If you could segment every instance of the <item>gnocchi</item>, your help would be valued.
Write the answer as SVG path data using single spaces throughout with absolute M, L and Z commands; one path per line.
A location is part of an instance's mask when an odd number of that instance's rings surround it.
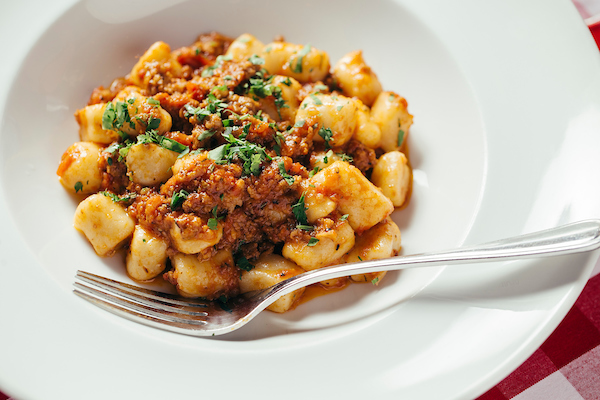
M 131 278 L 141 283 L 160 278 L 172 284 L 181 295 L 223 301 L 242 293 L 262 289 L 299 274 L 332 265 L 394 256 L 401 250 L 401 233 L 390 215 L 410 199 L 412 173 L 405 149 L 412 118 L 405 98 L 386 90 L 359 50 L 346 54 L 332 68 L 328 53 L 311 45 L 290 43 L 280 38 L 266 44 L 248 32 L 235 39 L 214 32 L 200 36 L 192 45 L 173 50 L 160 40 L 149 47 L 125 77 L 117 78 L 107 89 L 100 87 L 93 91 L 89 102 L 74 114 L 79 127 L 79 139 L 63 153 L 57 171 L 58 179 L 67 191 L 84 197 L 75 210 L 74 223 L 100 257 L 125 252 L 125 270 Z M 386 272 L 345 277 L 316 284 L 325 287 L 339 287 L 351 282 L 380 283 Z M 273 312 L 285 312 L 295 307 L 305 291 L 301 288 L 279 299 L 268 308 Z

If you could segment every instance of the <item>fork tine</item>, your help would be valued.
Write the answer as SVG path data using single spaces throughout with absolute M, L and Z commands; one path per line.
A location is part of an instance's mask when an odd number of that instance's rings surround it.
M 77 282 L 74 282 L 74 293 L 81 295 L 88 300 L 92 300 L 96 304 L 101 305 L 97 302 L 101 302 L 107 307 L 117 308 L 123 311 L 148 319 L 162 322 L 188 325 L 195 325 L 202 326 L 206 324 L 205 320 L 193 315 L 183 314 L 179 311 L 169 311 L 162 309 L 159 303 L 156 308 L 151 305 L 144 305 L 123 297 L 119 297 L 105 292 L 98 288 Z
M 207 316 L 206 310 L 209 306 L 205 301 L 201 301 L 197 299 L 187 299 L 183 301 L 172 295 L 158 292 L 116 281 L 96 275 L 82 271 L 78 271 L 76 277 L 89 285 L 97 286 L 102 292 L 106 292 L 135 303 L 144 307 L 159 308 L 165 311 L 183 313 L 194 316 Z

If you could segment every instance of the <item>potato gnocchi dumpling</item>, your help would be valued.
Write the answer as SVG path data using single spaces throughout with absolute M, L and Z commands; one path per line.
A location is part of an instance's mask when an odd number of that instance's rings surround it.
M 410 200 L 412 173 L 405 151 L 413 117 L 408 111 L 408 101 L 395 91 L 385 90 L 368 61 L 368 52 L 350 51 L 332 66 L 328 53 L 308 43 L 290 43 L 279 37 L 268 43 L 246 32 L 235 39 L 213 32 L 201 35 L 189 45 L 174 50 L 161 40 L 149 46 L 126 75 L 93 90 L 87 103 L 74 113 L 80 136 L 63 154 L 57 170 L 59 182 L 80 201 L 75 211 L 74 224 L 101 257 L 123 254 L 126 273 L 138 283 L 159 279 L 169 282 L 182 295 L 224 302 L 242 293 L 263 289 L 304 272 L 334 265 L 396 256 L 401 248 L 400 231 L 391 214 Z M 355 281 L 379 285 L 386 272 L 345 277 L 316 284 L 325 288 L 340 287 Z M 282 297 L 268 308 L 275 312 L 286 312 L 302 302 L 304 288 Z
M 281 256 L 274 254 L 263 254 L 258 258 L 254 264 L 254 268 L 248 271 L 243 271 L 240 278 L 240 289 L 241 293 L 264 289 L 274 285 L 282 281 L 305 272 L 305 271 L 293 262 Z M 281 297 L 266 309 L 280 313 L 288 311 L 301 296 L 304 292 L 306 288 L 300 288 Z

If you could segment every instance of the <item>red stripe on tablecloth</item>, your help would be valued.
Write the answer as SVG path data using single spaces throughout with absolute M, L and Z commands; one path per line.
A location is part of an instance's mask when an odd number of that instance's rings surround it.
M 552 361 L 559 369 L 586 353 L 600 344 L 600 332 L 592 322 L 576 306 L 572 308 L 563 321 L 548 339 L 540 348 Z
M 600 48 L 600 21 L 589 26 L 591 32 L 599 48 Z
M 600 296 L 600 273 L 589 280 L 581 295 L 565 318 L 553 333 L 532 356 L 511 374 L 496 386 L 476 400 L 499 400 L 510 399 L 539 382 L 558 370 L 564 373 L 574 387 L 580 390 L 579 394 L 586 400 L 600 400 L 600 393 L 596 390 L 600 385 L 600 371 L 596 363 L 582 372 L 581 367 L 596 361 L 585 359 L 600 352 Z
M 538 349 L 535 353 L 518 368 L 501 382 L 496 387 L 509 399 L 522 392 L 533 384 L 545 378 L 559 369 L 542 350 Z
M 498 387 L 494 387 L 483 395 L 478 398 L 477 400 L 509 400 L 509 397 L 507 397 L 502 393 Z

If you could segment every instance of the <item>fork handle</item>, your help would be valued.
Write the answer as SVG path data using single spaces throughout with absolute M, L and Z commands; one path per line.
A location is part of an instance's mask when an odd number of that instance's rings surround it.
M 293 277 L 274 286 L 273 290 L 281 291 L 282 295 L 302 287 L 325 280 L 351 275 L 393 270 L 397 270 L 445 265 L 462 264 L 486 261 L 501 261 L 539 257 L 564 255 L 594 250 L 600 248 L 600 220 L 586 220 L 541 231 L 482 244 L 462 247 L 452 250 L 431 252 L 405 256 L 398 256 L 384 259 L 337 265 L 314 270 Z

